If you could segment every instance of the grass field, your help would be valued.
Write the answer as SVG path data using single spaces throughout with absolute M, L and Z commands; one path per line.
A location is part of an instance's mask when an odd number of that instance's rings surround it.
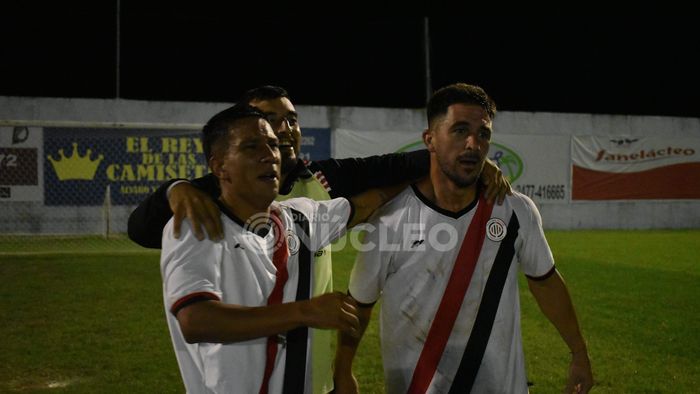
M 47 393 L 162 393 L 183 391 L 164 318 L 158 260 L 158 254 L 123 243 L 117 244 L 97 238 L 83 244 L 78 241 L 36 240 L 29 253 L 12 249 L 12 244 L 0 240 L 0 301 L 0 392 Z M 624 231 L 566 232 L 551 231 L 547 233 L 556 261 L 570 288 L 589 346 L 597 385 L 594 393 L 700 393 L 700 230 L 688 231 Z M 561 392 L 567 367 L 568 351 L 555 331 L 542 316 L 522 281 L 521 285 L 524 343 L 532 394 Z M 356 371 L 364 393 L 383 392 L 381 366 L 376 327 L 373 323 L 361 349 Z M 345 249 L 334 254 L 336 287 L 344 290 L 355 252 Z M 68 250 L 61 253 L 47 253 L 53 243 L 60 242 Z M 129 249 L 124 253 L 114 252 L 123 247 Z

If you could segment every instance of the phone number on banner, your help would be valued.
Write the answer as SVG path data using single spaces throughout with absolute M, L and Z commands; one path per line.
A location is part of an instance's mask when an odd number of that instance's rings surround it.
M 554 185 L 517 184 L 518 185 L 514 185 L 515 190 L 533 199 L 546 200 L 564 200 L 566 197 L 566 188 L 564 184 Z

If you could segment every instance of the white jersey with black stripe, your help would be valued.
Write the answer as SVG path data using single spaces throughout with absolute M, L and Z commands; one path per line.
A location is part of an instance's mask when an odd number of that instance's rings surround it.
M 259 391 L 265 367 L 266 337 L 235 343 L 206 343 L 188 344 L 184 339 L 173 310 L 196 299 L 215 299 L 224 303 L 248 306 L 264 306 L 275 284 L 276 270 L 272 260 L 275 238 L 272 230 L 262 235 L 249 231 L 247 226 L 228 212 L 221 212 L 225 238 L 217 243 L 209 240 L 197 241 L 188 222 L 184 220 L 179 240 L 173 237 L 173 220 L 168 223 L 163 232 L 161 263 L 164 302 L 168 326 L 187 393 L 253 393 Z M 349 202 L 343 198 L 320 202 L 304 198 L 297 198 L 274 204 L 285 229 L 290 252 L 287 264 L 289 276 L 283 291 L 283 302 L 295 301 L 299 279 L 300 248 L 306 247 L 312 254 L 344 233 L 351 210 Z M 281 393 L 284 379 L 286 348 L 280 346 L 269 386 L 269 393 Z M 309 225 L 309 235 L 303 234 L 294 223 L 298 214 L 302 214 Z M 312 392 L 309 377 L 311 360 L 307 358 L 305 392 Z M 313 287 L 313 276 L 308 286 Z
M 411 382 L 414 370 L 429 332 L 463 240 L 477 209 L 478 200 L 458 213 L 442 210 L 431 202 L 414 186 L 408 188 L 377 212 L 370 221 L 362 250 L 358 255 L 351 275 L 349 291 L 361 303 L 374 303 L 381 297 L 381 343 L 387 391 L 391 393 L 405 393 Z M 473 392 L 520 393 L 528 391 L 521 340 L 517 269 L 534 278 L 546 276 L 553 271 L 554 261 L 542 230 L 540 215 L 530 199 L 516 192 L 501 205 L 494 206 L 487 227 L 482 249 L 455 324 L 430 385 L 429 392 L 448 392 L 460 363 L 480 305 L 487 280 L 509 223 L 515 217 L 519 225 L 514 243 L 515 252 L 508 271 L 486 350 L 473 387 Z

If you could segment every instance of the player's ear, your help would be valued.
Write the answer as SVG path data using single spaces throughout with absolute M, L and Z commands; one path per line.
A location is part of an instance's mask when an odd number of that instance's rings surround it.
M 423 141 L 426 146 L 428 151 L 430 152 L 434 152 L 435 150 L 434 146 L 433 145 L 433 135 L 432 131 L 428 128 L 426 129 L 425 129 L 422 135 Z

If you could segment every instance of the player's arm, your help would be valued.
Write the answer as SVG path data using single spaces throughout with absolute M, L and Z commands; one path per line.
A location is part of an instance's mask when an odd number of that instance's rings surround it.
M 430 155 L 426 149 L 416 151 L 372 156 L 363 158 L 331 159 L 312 162 L 310 166 L 311 172 L 319 171 L 323 173 L 331 188 L 330 193 L 332 197 L 350 197 L 374 188 L 382 188 L 413 181 L 428 175 L 430 164 Z M 499 204 L 503 202 L 506 194 L 512 194 L 509 183 L 495 163 L 487 159 L 480 180 L 486 187 L 485 192 L 487 199 L 491 202 L 498 200 Z
M 398 184 L 392 186 L 388 186 L 381 188 L 376 188 L 368 190 L 360 194 L 354 196 L 349 199 L 353 206 L 353 213 L 352 217 L 348 223 L 347 227 L 350 228 L 358 224 L 366 221 L 372 214 L 377 209 L 384 204 L 392 199 L 408 186 L 408 182 L 404 183 Z
M 195 236 L 200 240 L 204 238 L 203 226 L 211 240 L 221 239 L 222 233 L 219 210 L 214 201 L 218 197 L 219 191 L 217 182 L 214 176 L 208 175 L 189 182 L 179 182 L 167 193 L 171 185 L 178 180 L 169 181 L 160 186 L 157 190 L 140 203 L 138 207 L 131 213 L 128 222 L 128 234 L 131 240 L 142 246 L 152 248 L 160 248 L 163 228 L 171 217 L 175 216 L 174 229 L 175 234 L 178 238 L 183 218 L 187 217 L 194 225 Z
M 568 384 L 565 392 L 587 393 L 593 385 L 593 380 L 590 362 L 588 355 L 586 344 L 581 333 L 573 305 L 567 288 L 562 278 L 554 268 L 552 274 L 543 279 L 536 279 L 528 278 L 528 286 L 543 313 L 557 329 L 570 350 L 572 358 L 569 370 Z
M 360 342 L 370 320 L 373 305 L 358 305 L 359 330 L 357 335 L 349 335 L 342 331 L 338 331 L 338 342 L 334 365 L 334 379 L 335 393 L 339 394 L 354 393 L 359 393 L 359 388 L 357 380 L 352 372 L 352 365 Z
M 421 150 L 412 152 L 396 153 L 358 158 L 334 159 L 315 161 L 308 165 L 312 172 L 321 171 L 331 187 L 330 193 L 332 197 L 343 197 L 348 198 L 373 188 L 381 188 L 415 180 L 428 174 L 430 163 L 428 150 Z
M 205 300 L 187 305 L 175 313 L 185 340 L 189 343 L 228 343 L 242 341 L 284 333 L 297 327 L 304 326 L 322 329 L 337 329 L 351 337 L 358 334 L 360 328 L 357 313 L 356 302 L 350 297 L 337 292 L 325 294 L 303 301 L 256 307 L 247 307 L 223 303 L 219 301 Z

